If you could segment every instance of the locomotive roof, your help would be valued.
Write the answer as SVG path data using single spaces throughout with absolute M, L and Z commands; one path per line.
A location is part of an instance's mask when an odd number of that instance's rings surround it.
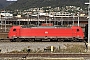
M 49 26 L 42 26 L 30 25 L 24 25 L 20 27 L 25 28 L 67 28 L 76 27 L 74 26 L 63 26 L 59 25 Z
M 70 25 L 69 27 L 61 26 L 20 26 L 23 28 L 70 28 Z
M 22 26 L 22 28 L 55 28 L 55 26 Z
M 36 27 L 30 27 L 33 28 L 57 28 L 54 26 L 38 26 Z

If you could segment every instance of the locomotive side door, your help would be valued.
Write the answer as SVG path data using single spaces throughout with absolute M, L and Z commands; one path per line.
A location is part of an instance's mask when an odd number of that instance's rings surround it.
M 16 38 L 19 37 L 19 29 L 14 28 L 13 30 L 14 34 L 15 39 Z
M 75 38 L 77 34 L 76 29 L 72 29 L 72 38 Z

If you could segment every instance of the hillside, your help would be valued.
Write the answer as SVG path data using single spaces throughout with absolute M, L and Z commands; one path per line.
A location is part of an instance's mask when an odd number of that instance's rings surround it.
M 0 0 L 0 9 L 4 8 L 10 4 L 10 2 L 8 2 L 5 0 Z
M 79 6 L 83 8 L 84 8 L 88 5 L 85 5 L 85 2 L 88 2 L 88 0 L 18 0 L 18 1 L 14 3 L 9 5 L 6 9 L 12 9 L 10 10 L 18 9 L 22 9 L 20 10 L 25 9 L 26 9 L 34 7 L 46 7 L 46 6 L 59 7 L 69 5 Z

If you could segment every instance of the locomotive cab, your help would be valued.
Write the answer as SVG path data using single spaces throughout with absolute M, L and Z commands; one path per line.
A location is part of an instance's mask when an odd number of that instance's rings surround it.
M 15 26 L 11 28 L 10 29 L 10 30 L 8 34 L 8 38 L 11 40 L 17 38 L 19 35 L 20 26 Z
M 79 39 L 84 39 L 84 34 L 82 28 L 77 26 L 78 27 L 73 26 L 75 27 L 72 27 L 73 31 L 73 36 L 74 36 Z

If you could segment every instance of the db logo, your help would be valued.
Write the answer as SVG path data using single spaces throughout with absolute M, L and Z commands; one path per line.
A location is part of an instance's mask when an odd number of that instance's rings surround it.
M 47 30 L 46 32 L 45 30 L 45 34 L 48 34 Z

